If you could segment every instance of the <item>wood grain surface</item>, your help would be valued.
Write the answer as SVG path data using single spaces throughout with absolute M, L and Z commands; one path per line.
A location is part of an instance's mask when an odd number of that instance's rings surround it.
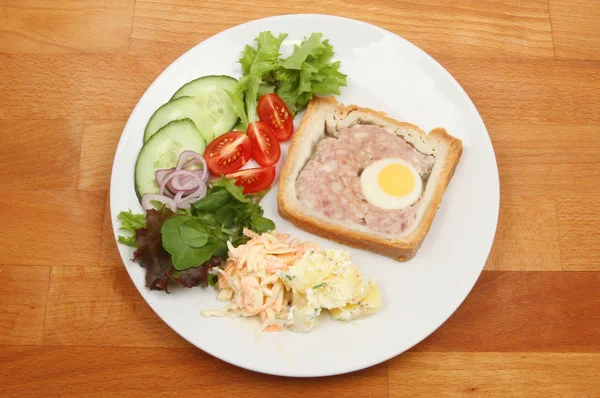
M 593 0 L 409 0 L 335 0 L 279 1 L 275 7 L 251 0 L 0 0 L 0 183 L 4 189 L 0 199 L 0 397 L 248 396 L 449 397 L 459 396 L 536 397 L 600 397 L 600 82 L 600 2 Z M 405 37 L 435 57 L 461 83 L 480 111 L 494 144 L 501 180 L 501 207 L 497 235 L 484 272 L 466 301 L 442 327 L 407 353 L 372 368 L 346 375 L 319 379 L 289 379 L 262 375 L 236 368 L 206 354 L 181 339 L 152 312 L 130 282 L 116 250 L 109 214 L 108 187 L 115 148 L 125 123 L 140 96 L 163 69 L 193 45 L 225 29 L 250 20 L 273 15 L 309 12 L 340 15 L 373 23 Z

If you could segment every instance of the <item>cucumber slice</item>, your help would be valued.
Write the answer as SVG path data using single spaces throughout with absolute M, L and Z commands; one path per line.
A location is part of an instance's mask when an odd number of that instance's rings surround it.
M 191 81 L 185 84 L 175 92 L 171 99 L 172 100 L 184 96 L 200 97 L 208 95 L 215 91 L 228 90 L 233 92 L 237 83 L 237 79 L 224 75 L 212 75 L 208 76 L 205 76 Z
M 204 120 L 201 118 L 202 110 L 200 104 L 194 97 L 181 97 L 168 102 L 157 109 L 150 119 L 146 127 L 144 135 L 144 143 L 148 142 L 150 138 L 171 121 L 185 119 L 190 119 L 200 131 L 206 142 L 210 142 L 214 138 L 211 133 L 202 131 L 198 126 Z
M 185 119 L 172 121 L 162 128 L 148 140 L 142 148 L 136 161 L 134 181 L 135 189 L 136 193 L 139 199 L 144 193 L 159 193 L 159 187 L 156 181 L 155 174 L 157 170 L 172 168 L 176 166 L 181 152 L 185 150 L 190 150 L 203 154 L 206 147 L 206 143 L 200 132 L 191 119 Z
M 199 78 L 189 82 L 184 85 L 173 95 L 172 100 L 185 96 L 196 97 L 202 110 L 202 114 L 194 121 L 201 132 L 211 133 L 216 137 L 225 133 L 231 130 L 238 120 L 238 116 L 235 112 L 231 98 L 226 91 L 234 93 L 237 82 L 235 78 L 224 75 L 212 75 Z M 239 101 L 243 101 L 242 97 Z

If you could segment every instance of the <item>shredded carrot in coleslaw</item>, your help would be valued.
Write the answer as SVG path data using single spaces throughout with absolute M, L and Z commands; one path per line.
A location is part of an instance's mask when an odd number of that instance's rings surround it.
M 218 299 L 229 303 L 220 310 L 202 312 L 203 316 L 224 316 L 230 313 L 239 316 L 250 317 L 259 316 L 261 320 L 261 330 L 271 332 L 283 330 L 281 325 L 277 323 L 277 319 L 286 319 L 288 307 L 292 298 L 291 292 L 287 291 L 278 273 L 287 270 L 309 250 L 319 250 L 318 244 L 310 242 L 301 242 L 296 239 L 289 241 L 289 235 L 272 232 L 259 235 L 248 229 L 244 229 L 243 233 L 251 239 L 245 244 L 235 248 L 228 242 L 229 255 L 223 270 L 219 270 L 218 287 L 220 291 Z

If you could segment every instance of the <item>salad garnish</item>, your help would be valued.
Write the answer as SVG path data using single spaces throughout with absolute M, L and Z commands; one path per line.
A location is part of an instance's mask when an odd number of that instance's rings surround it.
M 133 259 L 146 269 L 146 286 L 151 289 L 168 291 L 167 282 L 171 279 L 186 287 L 208 285 L 208 272 L 212 267 L 220 265 L 228 256 L 227 241 L 235 247 L 246 242 L 249 238 L 243 234 L 244 228 L 260 233 L 275 229 L 273 221 L 263 216 L 263 210 L 259 203 L 266 191 L 246 196 L 234 181 L 224 177 L 212 182 L 207 191 L 207 195 L 195 202 L 190 209 L 179 209 L 176 213 L 164 206 L 159 210 L 149 208 L 145 214 L 133 214 L 129 211 L 120 213 L 118 218 L 125 221 L 122 228 L 135 234 L 119 237 L 119 241 L 137 247 Z M 189 271 L 195 268 L 205 268 L 201 270 Z
M 265 94 L 274 92 L 285 104 L 292 115 L 304 109 L 314 94 L 324 95 L 340 93 L 340 87 L 347 86 L 346 76 L 339 71 L 341 62 L 331 62 L 334 52 L 328 40 L 322 40 L 322 33 L 313 33 L 302 41 L 300 45 L 295 47 L 293 54 L 286 58 L 281 58 L 280 49 L 282 42 L 289 35 L 282 33 L 276 37 L 269 31 L 263 31 L 255 38 L 256 48 L 250 45 L 246 46 L 239 61 L 241 65 L 243 75 L 239 80 L 234 91 L 231 96 L 236 110 L 244 126 L 259 119 L 259 112 L 257 108 L 259 97 Z M 243 103 L 240 98 L 245 98 Z

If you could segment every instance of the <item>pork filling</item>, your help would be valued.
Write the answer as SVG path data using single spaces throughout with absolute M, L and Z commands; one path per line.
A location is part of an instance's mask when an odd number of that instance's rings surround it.
M 363 170 L 375 161 L 387 158 L 400 158 L 412 164 L 424 181 L 429 176 L 435 160 L 434 156 L 421 153 L 403 139 L 378 126 L 358 124 L 344 130 L 337 132 L 335 136 L 327 136 L 319 142 L 313 155 L 301 172 L 297 181 L 298 198 L 301 203 L 314 211 L 327 217 L 366 227 L 380 234 L 389 235 L 401 234 L 408 229 L 415 220 L 420 199 L 407 208 L 388 210 L 377 207 L 367 201 L 362 193 L 360 177 Z

